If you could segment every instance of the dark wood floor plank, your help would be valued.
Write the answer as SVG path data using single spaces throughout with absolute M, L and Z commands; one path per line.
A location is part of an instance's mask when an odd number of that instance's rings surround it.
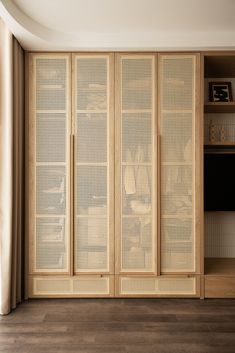
M 235 353 L 235 300 L 152 299 L 63 299 L 53 300 L 47 299 L 45 300 L 30 300 L 21 304 L 8 316 L 0 317 L 0 353 L 146 353 Z

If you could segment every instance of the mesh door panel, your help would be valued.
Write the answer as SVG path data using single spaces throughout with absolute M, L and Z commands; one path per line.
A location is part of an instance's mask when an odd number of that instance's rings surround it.
M 104 114 L 78 114 L 77 121 L 77 143 L 76 148 L 77 162 L 107 162 L 107 116 Z
M 107 193 L 109 178 L 109 150 L 108 152 L 109 129 L 109 60 L 108 56 L 78 56 L 75 57 L 75 70 L 76 74 L 75 85 L 75 103 L 77 111 L 76 128 L 76 154 L 75 199 L 76 205 L 75 212 L 77 217 L 75 231 L 76 246 L 75 253 L 75 270 L 78 272 L 93 272 L 108 271 L 109 238 L 108 219 L 109 212 L 108 208 L 110 195 Z
M 107 58 L 101 58 L 95 57 L 91 58 L 88 57 L 84 58 L 76 58 L 77 82 L 76 81 L 77 89 L 76 93 L 77 99 L 77 109 L 82 110 L 95 110 L 93 111 L 106 110 L 107 108 L 107 77 L 108 72 L 107 67 Z
M 122 168 L 123 172 L 122 179 L 123 190 L 122 191 L 122 207 L 123 215 L 151 215 L 152 207 L 152 168 L 147 166 L 137 165 L 127 165 Z
M 107 261 L 108 244 L 107 229 L 107 218 L 101 218 L 93 217 L 83 218 L 77 217 L 77 233 L 75 242 L 76 244 L 76 271 L 87 270 L 94 271 L 107 270 L 108 266 Z
M 193 271 L 194 267 L 194 240 L 192 230 L 192 223 L 191 219 L 162 219 L 162 228 L 161 255 L 161 270 L 164 272 L 176 272 Z
M 195 198 L 194 191 L 195 187 L 194 182 L 195 138 L 194 134 L 195 114 L 195 58 L 192 56 L 178 55 L 164 55 L 160 57 L 160 65 L 161 83 L 160 87 L 161 97 L 161 112 L 160 116 L 161 120 L 160 126 L 161 136 L 161 270 L 165 272 L 191 272 L 195 270 L 195 229 L 194 220 Z
M 150 271 L 152 268 L 153 257 L 152 250 L 153 246 L 152 233 L 152 225 L 150 217 L 129 217 L 127 218 L 123 218 L 122 225 L 122 269 L 124 270 L 139 271 L 137 270 Z
M 66 209 L 66 171 L 65 167 L 57 166 L 59 167 L 41 166 L 37 166 L 36 171 L 36 186 L 37 184 L 36 193 L 36 210 L 37 214 L 48 214 L 65 215 Z
M 131 272 L 142 271 L 150 272 L 154 271 L 153 265 L 154 261 L 154 252 L 152 218 L 153 207 L 152 203 L 153 179 L 152 177 L 154 164 L 152 151 L 153 145 L 154 123 L 153 92 L 154 82 L 154 57 L 133 55 L 121 58 L 121 195 L 121 207 L 122 220 L 121 235 L 121 271 Z
M 66 110 L 66 105 L 67 73 L 67 58 L 37 58 L 36 61 L 36 110 Z
M 67 247 L 65 233 L 65 217 L 42 217 L 38 217 L 36 223 L 36 266 L 37 270 L 45 270 L 49 269 L 58 270 L 66 268 L 67 256 Z
M 175 165 L 173 166 L 162 166 L 161 181 L 162 181 L 161 206 L 162 215 L 173 215 L 171 214 L 180 215 L 192 215 L 192 166 L 180 166 Z
M 67 131 L 66 122 L 66 118 L 65 114 L 37 114 L 36 121 L 36 162 L 66 162 L 66 154 L 67 150 L 66 145 Z
M 123 58 L 122 61 L 122 109 L 152 109 L 152 85 L 153 81 L 152 62 L 152 58 Z
M 162 114 L 161 139 L 161 148 L 162 156 L 165 162 L 171 162 L 192 163 L 192 114 L 182 114 L 175 113 L 171 114 Z
M 161 75 L 162 85 L 161 89 L 162 93 L 162 102 L 161 102 L 163 110 L 180 109 L 193 109 L 193 88 L 194 84 L 193 80 L 194 76 L 194 69 L 193 61 L 192 57 L 188 57 L 182 58 L 178 57 L 167 57 L 165 56 L 162 60 Z
M 147 162 L 151 162 L 152 154 L 152 136 L 151 138 L 152 131 L 152 127 L 151 114 L 123 114 L 122 123 L 122 162 L 130 163 Z
M 77 194 L 76 198 L 77 212 L 78 215 L 85 214 L 107 214 L 107 168 L 102 166 L 85 166 L 79 165 L 77 168 L 77 177 L 76 184 Z
M 67 216 L 68 174 L 68 159 L 67 155 L 68 133 L 68 108 L 67 104 L 68 98 L 69 83 L 68 74 L 69 70 L 68 57 L 50 54 L 46 56 L 36 55 L 33 57 L 35 81 L 35 104 L 34 108 L 35 112 L 33 125 L 35 130 L 35 185 L 36 203 L 34 251 L 34 270 L 37 272 L 66 272 L 68 269 L 68 236 L 67 232 L 68 226 Z

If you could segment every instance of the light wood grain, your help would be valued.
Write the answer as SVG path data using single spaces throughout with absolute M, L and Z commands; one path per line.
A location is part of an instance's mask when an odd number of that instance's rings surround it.
M 235 276 L 217 275 L 205 275 L 205 297 L 208 298 L 235 298 Z

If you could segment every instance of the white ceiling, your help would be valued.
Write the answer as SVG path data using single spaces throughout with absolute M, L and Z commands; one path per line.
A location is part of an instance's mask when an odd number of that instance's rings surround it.
M 218 48 L 235 49 L 235 0 L 0 0 L 0 14 L 24 47 L 31 50 L 68 50 L 95 50 L 146 49 L 162 50 L 167 49 L 214 49 Z

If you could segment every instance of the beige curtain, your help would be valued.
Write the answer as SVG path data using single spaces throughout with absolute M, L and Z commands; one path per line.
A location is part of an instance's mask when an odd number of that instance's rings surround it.
M 23 279 L 24 264 L 22 260 L 24 256 L 24 151 L 24 52 L 17 41 L 8 30 L 0 18 L 0 314 L 7 314 L 22 300 L 24 284 Z

